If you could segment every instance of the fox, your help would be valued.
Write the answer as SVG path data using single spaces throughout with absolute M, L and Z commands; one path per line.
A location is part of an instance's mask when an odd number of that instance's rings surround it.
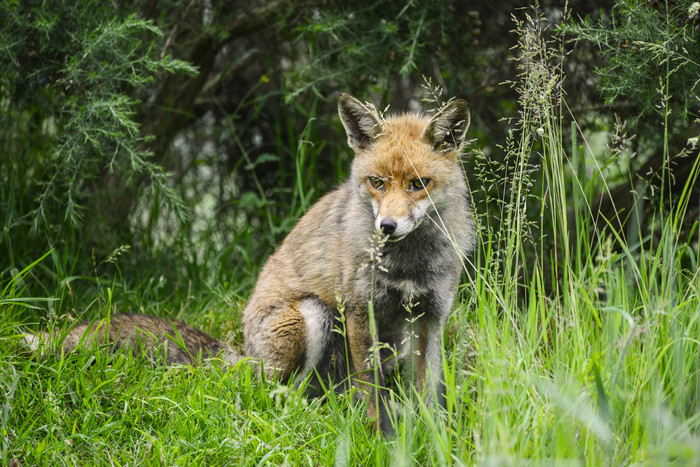
M 420 390 L 444 404 L 444 389 L 442 379 L 442 337 L 460 280 L 465 257 L 474 247 L 475 230 L 469 191 L 459 157 L 470 121 L 469 107 L 465 100 L 452 100 L 431 118 L 413 113 L 382 119 L 376 110 L 346 93 L 338 97 L 338 113 L 354 155 L 348 179 L 333 191 L 321 198 L 299 221 L 263 267 L 243 315 L 244 354 L 263 360 L 284 378 L 296 370 L 302 377 L 312 372 L 330 382 L 351 377 L 356 386 L 366 392 L 367 414 L 384 434 L 392 431 L 385 376 L 397 362 L 388 355 L 400 349 L 410 331 L 417 335 L 415 367 Z M 367 265 L 373 232 L 380 232 L 386 240 L 381 247 L 381 268 Z M 345 334 L 332 332 L 340 319 L 344 319 Z M 372 359 L 372 351 L 378 347 L 380 356 Z M 416 319 L 410 324 L 407 308 Z M 344 317 L 339 316 L 339 302 L 344 310 Z
M 468 255 L 475 247 L 476 229 L 470 194 L 460 158 L 470 123 L 470 111 L 466 100 L 452 99 L 432 116 L 419 113 L 407 113 L 383 117 L 374 106 L 345 93 L 338 95 L 338 113 L 353 156 L 348 178 L 318 201 L 302 217 L 263 266 L 242 316 L 243 356 L 238 355 L 224 343 L 180 322 L 141 315 L 112 315 L 108 331 L 90 324 L 79 324 L 64 337 L 64 349 L 71 350 L 87 333 L 121 346 L 137 341 L 153 346 L 177 335 L 182 337 L 178 345 L 168 345 L 167 363 L 195 363 L 193 356 L 218 356 L 226 363 L 235 363 L 246 357 L 260 363 L 265 375 L 280 380 L 306 380 L 310 397 L 320 393 L 322 387 L 355 388 L 365 397 L 367 418 L 387 437 L 394 433 L 389 389 L 385 379 L 401 359 L 412 358 L 417 386 L 428 402 L 444 405 L 445 391 L 442 370 L 442 339 Z M 34 348 L 38 347 L 39 337 L 34 334 L 27 339 Z M 147 332 L 145 340 L 140 335 L 142 328 Z

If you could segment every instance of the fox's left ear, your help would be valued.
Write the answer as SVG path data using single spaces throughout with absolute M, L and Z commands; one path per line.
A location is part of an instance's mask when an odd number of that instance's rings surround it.
M 462 147 L 465 141 L 466 133 L 470 123 L 470 115 L 468 103 L 465 100 L 457 99 L 450 102 L 437 113 L 430 121 L 426 127 L 423 134 L 423 141 L 439 151 L 459 151 Z

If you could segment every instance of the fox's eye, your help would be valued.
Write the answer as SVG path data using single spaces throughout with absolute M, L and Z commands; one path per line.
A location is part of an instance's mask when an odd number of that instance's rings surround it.
M 370 176 L 368 180 L 371 186 L 376 189 L 379 190 L 383 189 L 384 185 L 384 181 L 381 177 Z
M 410 182 L 410 189 L 415 190 L 421 190 L 425 188 L 429 185 L 431 179 L 427 178 L 423 178 L 421 179 L 417 179 Z

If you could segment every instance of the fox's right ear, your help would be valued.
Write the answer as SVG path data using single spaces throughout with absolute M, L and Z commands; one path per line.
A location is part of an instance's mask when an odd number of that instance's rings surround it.
M 341 93 L 338 98 L 338 110 L 341 121 L 346 131 L 348 139 L 348 145 L 354 150 L 359 150 L 367 148 L 372 142 L 377 137 L 382 133 L 382 126 L 379 117 L 376 112 L 363 104 L 356 98 L 346 93 Z

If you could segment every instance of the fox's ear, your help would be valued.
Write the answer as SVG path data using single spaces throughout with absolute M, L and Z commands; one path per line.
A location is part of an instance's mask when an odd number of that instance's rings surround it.
M 339 95 L 338 100 L 338 110 L 341 121 L 346 131 L 349 146 L 355 150 L 359 150 L 364 149 L 370 145 L 374 139 L 382 133 L 382 126 L 379 118 L 376 112 L 363 104 L 356 98 L 348 94 L 344 93 Z
M 464 144 L 466 133 L 470 123 L 470 116 L 469 107 L 466 101 L 459 99 L 450 102 L 437 113 L 430 121 L 426 127 L 423 134 L 423 141 L 439 151 L 459 151 Z

